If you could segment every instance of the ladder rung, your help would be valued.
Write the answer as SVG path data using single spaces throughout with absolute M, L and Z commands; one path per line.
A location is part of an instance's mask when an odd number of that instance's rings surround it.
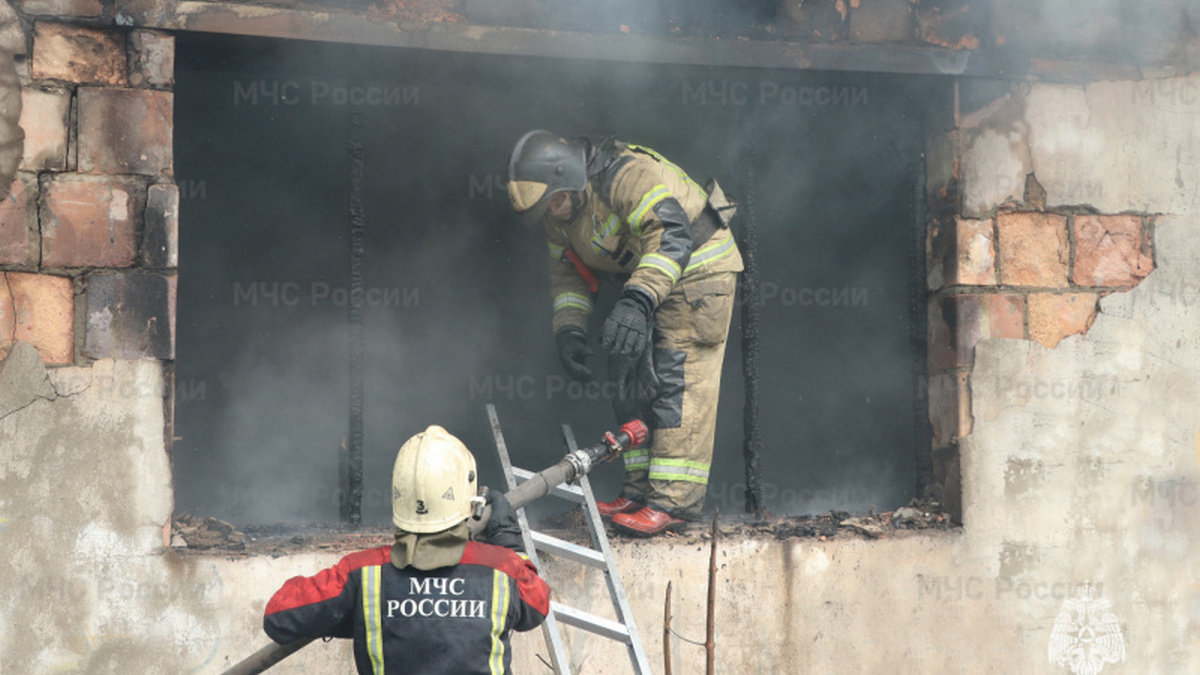
M 525 517 L 520 518 L 523 536 L 531 559 L 537 564 L 539 552 L 545 552 L 604 571 L 608 593 L 616 616 L 615 620 L 597 616 L 558 602 L 550 601 L 550 613 L 543 625 L 547 645 L 551 652 L 552 670 L 561 675 L 571 675 L 569 658 L 558 626 L 565 624 L 626 645 L 633 667 L 634 675 L 650 675 L 652 671 L 646 658 L 625 592 L 621 585 L 613 554 L 609 547 L 606 533 L 596 507 L 591 485 L 584 474 L 574 484 L 549 487 L 549 494 L 582 506 L 594 549 L 531 530 Z M 494 404 L 488 403 L 487 412 L 507 485 L 510 489 L 537 477 L 535 473 L 512 466 Z M 563 425 L 564 440 L 572 453 L 577 450 L 574 435 L 569 426 Z
M 577 503 L 584 504 L 585 500 L 582 490 L 579 486 L 568 484 L 561 484 L 551 488 L 551 495 Z M 518 483 L 526 482 L 536 474 L 530 471 L 516 467 L 512 467 L 512 472 Z
M 630 640 L 628 630 L 625 625 L 612 620 L 601 617 L 552 601 L 551 610 L 560 622 L 618 641 L 628 644 Z
M 593 549 L 578 545 L 568 541 L 535 531 L 530 531 L 535 547 L 540 551 L 549 552 L 582 564 L 586 564 L 599 569 L 608 569 L 603 554 Z

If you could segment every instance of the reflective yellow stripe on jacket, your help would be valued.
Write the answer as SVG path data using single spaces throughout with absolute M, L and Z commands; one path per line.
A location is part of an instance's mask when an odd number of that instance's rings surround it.
M 720 259 L 729 255 L 735 250 L 736 246 L 732 237 L 728 237 L 718 241 L 710 243 L 693 253 L 684 272 L 689 272 L 703 265 Z
M 504 675 L 504 660 L 505 652 L 502 637 L 505 626 L 510 600 L 510 589 L 507 575 L 499 570 L 494 570 L 493 575 L 491 647 L 489 658 L 489 668 L 492 675 Z
M 615 234 L 620 225 L 621 221 L 617 215 L 613 212 L 604 223 L 600 223 L 593 213 L 593 234 L 591 240 L 592 247 L 598 253 L 606 253 L 605 249 L 601 246 L 600 241 Z
M 586 295 L 575 292 L 564 292 L 554 298 L 553 307 L 555 311 L 569 307 L 574 307 L 590 313 L 592 309 L 592 300 Z
M 584 311 L 588 312 L 592 311 L 592 299 L 581 293 L 577 293 L 573 291 L 554 295 L 554 311 L 565 309 L 568 307 L 575 307 Z
M 670 278 L 672 283 L 678 282 L 681 275 L 681 270 L 678 264 L 667 256 L 657 253 L 651 253 L 643 257 L 637 266 L 640 268 L 651 267 L 663 272 Z
M 377 675 L 384 675 L 385 671 L 383 644 L 381 607 L 382 603 L 382 585 L 381 566 L 370 566 L 362 569 L 362 592 L 364 621 L 366 633 L 365 637 L 366 647 L 372 666 L 373 672 Z
M 630 230 L 635 236 L 642 237 L 642 222 L 647 212 L 655 205 L 672 194 L 665 185 L 659 184 L 644 195 L 641 202 L 631 214 L 628 219 Z

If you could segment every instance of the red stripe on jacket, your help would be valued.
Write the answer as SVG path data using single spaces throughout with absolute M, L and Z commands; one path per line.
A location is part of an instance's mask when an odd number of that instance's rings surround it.
M 468 543 L 460 564 L 472 564 L 488 566 L 505 573 L 516 581 L 521 599 L 543 615 L 549 615 L 549 587 L 540 577 L 534 564 L 529 560 L 504 547 L 473 541 Z
M 364 567 L 389 563 L 391 546 L 387 545 L 346 555 L 334 566 L 309 577 L 297 576 L 286 581 L 270 600 L 264 612 L 265 616 L 299 607 L 318 603 L 338 596 L 344 588 L 351 572 Z M 516 581 L 521 599 L 543 615 L 549 614 L 549 587 L 539 576 L 536 568 L 531 561 L 506 548 L 470 540 L 459 563 L 485 566 L 501 571 Z
M 346 584 L 350 573 L 364 567 L 383 564 L 390 561 L 390 544 L 377 548 L 356 552 L 343 557 L 335 566 L 324 570 L 311 577 L 298 576 L 287 580 L 269 601 L 264 614 L 268 616 L 275 613 L 321 602 L 339 596 Z

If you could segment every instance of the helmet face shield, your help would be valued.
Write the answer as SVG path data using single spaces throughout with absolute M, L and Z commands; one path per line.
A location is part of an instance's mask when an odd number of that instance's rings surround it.
M 533 224 L 542 219 L 548 207 L 551 195 L 546 184 L 534 181 L 516 181 L 510 180 L 507 185 L 510 201 L 521 222 L 525 224 Z
M 519 213 L 525 213 L 541 204 L 549 201 L 548 189 L 546 184 L 534 181 L 510 181 L 507 186 L 509 196 L 515 210 Z
M 587 181 L 585 152 L 582 144 L 569 141 L 544 130 L 535 130 L 527 133 L 520 138 L 515 146 L 509 163 L 508 192 L 512 206 L 523 223 L 531 224 L 541 221 L 552 196 L 561 191 L 581 191 L 585 189 Z

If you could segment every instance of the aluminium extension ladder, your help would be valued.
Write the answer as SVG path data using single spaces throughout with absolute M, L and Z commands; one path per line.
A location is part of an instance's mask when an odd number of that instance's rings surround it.
M 594 548 L 588 548 L 530 529 L 523 507 L 517 511 L 527 554 L 539 568 L 538 551 L 546 552 L 600 570 L 604 573 L 617 621 L 597 616 L 555 601 L 550 602 L 550 612 L 543 625 L 543 632 L 551 654 L 552 666 L 556 675 L 571 675 L 570 665 L 558 624 L 560 622 L 625 644 L 636 675 L 652 674 L 634 622 L 631 609 L 617 570 L 606 532 L 598 512 L 588 476 L 579 477 L 577 485 L 558 485 L 549 494 L 576 503 L 582 507 Z M 536 473 L 512 466 L 494 406 L 488 403 L 487 409 L 496 445 L 509 491 Z M 562 425 L 569 453 L 578 449 L 570 425 Z

